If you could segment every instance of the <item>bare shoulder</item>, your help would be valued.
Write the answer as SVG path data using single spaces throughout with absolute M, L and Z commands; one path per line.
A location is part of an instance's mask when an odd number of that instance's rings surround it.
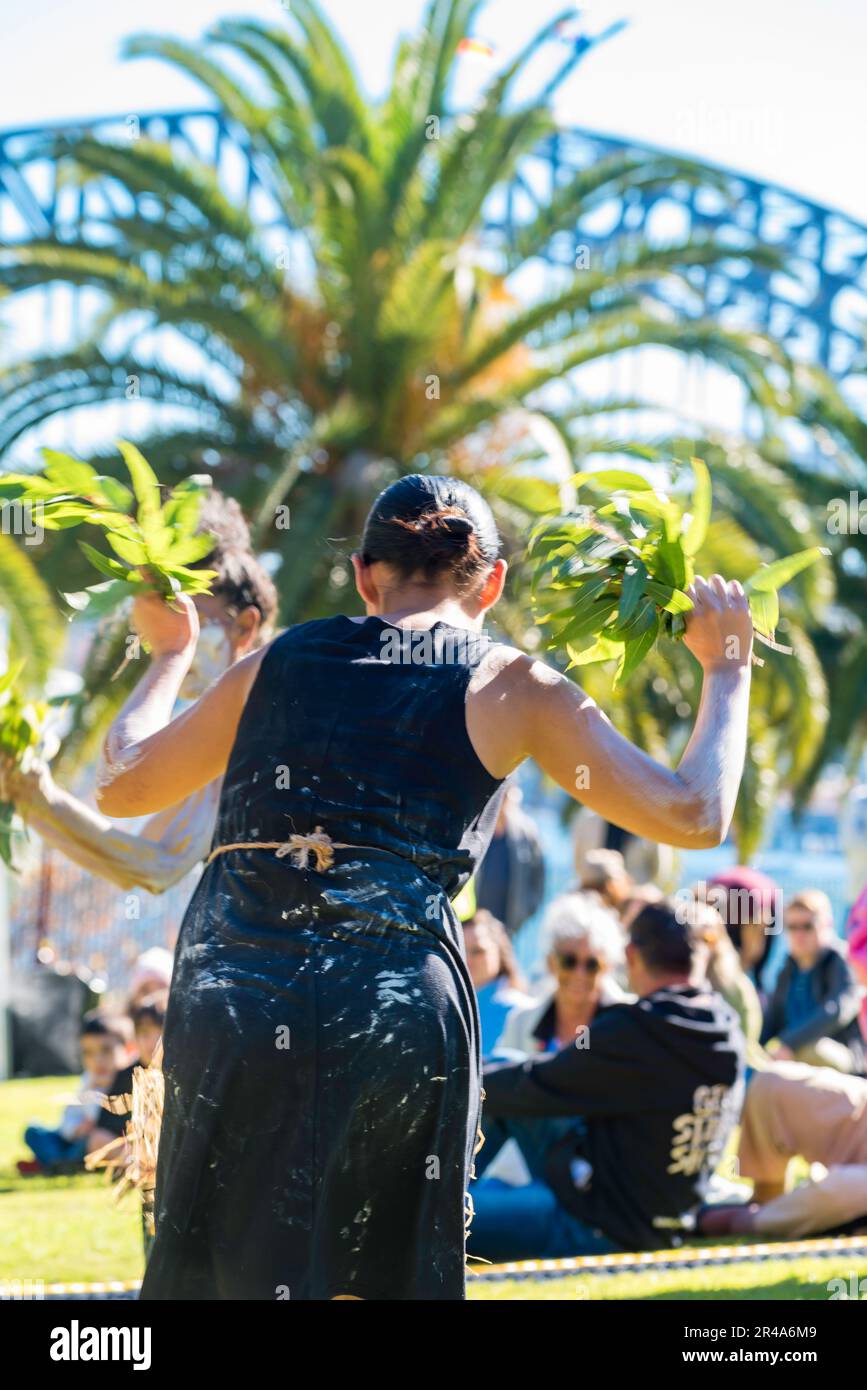
M 572 707 L 587 698 L 572 681 L 544 662 L 513 647 L 497 643 L 485 655 L 474 672 L 467 691 L 467 729 L 479 758 L 491 774 L 498 777 L 506 776 L 534 751 L 534 729 L 540 720 L 551 718 L 566 705 Z
M 494 643 L 480 660 L 471 678 L 468 689 L 468 696 L 475 696 L 487 688 L 495 681 L 502 677 L 511 684 L 521 680 L 521 668 L 525 667 L 530 659 L 520 650 L 501 643 Z
M 468 697 L 479 697 L 488 692 L 488 700 L 498 698 L 506 694 L 513 700 L 523 699 L 536 706 L 546 703 L 548 699 L 587 697 L 572 680 L 542 660 L 505 644 L 495 644 L 480 662 L 470 682 Z
M 228 699 L 245 703 L 255 681 L 265 657 L 275 639 L 245 656 L 235 663 L 221 676 L 214 689 L 222 687 Z

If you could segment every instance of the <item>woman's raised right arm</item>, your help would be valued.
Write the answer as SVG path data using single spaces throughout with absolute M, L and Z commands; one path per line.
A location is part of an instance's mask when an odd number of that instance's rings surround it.
M 137 598 L 133 608 L 135 626 L 153 650 L 149 668 L 114 721 L 105 740 L 105 768 L 96 796 L 101 810 L 109 816 L 136 817 L 175 806 L 225 772 L 243 709 L 267 647 L 249 654 L 225 671 L 192 706 L 171 721 L 171 712 L 194 653 L 198 632 L 197 612 L 188 597 L 180 595 L 171 606 L 154 594 Z
M 45 764 L 37 764 L 27 772 L 14 774 L 10 782 L 10 796 L 24 821 L 47 843 L 83 868 L 125 889 L 139 887 L 158 895 L 175 885 L 206 857 L 212 839 L 219 794 L 219 781 L 210 784 L 170 811 L 151 818 L 141 831 L 134 834 L 121 830 L 111 820 L 56 784 Z
M 691 591 L 695 606 L 687 621 L 686 644 L 702 665 L 704 676 L 696 724 L 676 771 L 663 766 L 622 736 L 581 687 L 543 663 L 521 655 L 481 674 L 467 702 L 467 725 L 473 745 L 488 770 L 503 777 L 528 755 L 570 795 L 612 823 L 644 838 L 686 848 L 713 847 L 725 838 L 733 813 L 745 757 L 752 635 L 749 608 L 741 586 L 714 576 L 711 581 L 697 580 Z

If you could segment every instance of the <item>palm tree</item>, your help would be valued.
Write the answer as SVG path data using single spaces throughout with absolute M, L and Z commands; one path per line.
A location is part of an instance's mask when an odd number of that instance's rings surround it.
M 812 638 L 833 697 L 824 733 L 807 774 L 797 785 L 798 799 L 803 803 L 829 760 L 843 761 L 854 774 L 867 740 L 867 516 L 865 465 L 867 458 L 867 426 L 822 370 L 814 369 L 795 372 L 795 412 L 802 423 L 817 430 L 822 447 L 809 469 L 798 471 L 797 482 L 802 502 L 810 511 L 829 551 L 833 580 L 833 601 L 825 610 L 823 622 L 813 624 Z M 866 370 L 863 357 L 859 366 L 862 376 Z
M 232 20 L 215 25 L 199 45 L 149 35 L 132 39 L 126 53 L 171 62 L 199 81 L 253 153 L 257 174 L 278 213 L 279 230 L 260 227 L 240 196 L 229 196 L 214 171 L 166 144 L 67 137 L 51 149 L 70 178 L 111 180 L 114 211 L 73 241 L 45 238 L 5 251 L 0 281 L 12 293 L 55 282 L 101 289 L 106 307 L 87 336 L 67 351 L 18 363 L 1 375 L 0 451 L 49 417 L 80 406 L 125 399 L 131 377 L 153 405 L 184 409 L 188 423 L 159 428 L 137 442 L 164 476 L 208 468 L 258 516 L 259 540 L 283 557 L 278 576 L 284 620 L 341 608 L 348 574 L 339 539 L 356 532 L 373 493 L 402 470 L 430 468 L 466 474 L 488 491 L 507 537 L 518 544 L 532 515 L 560 508 L 559 484 L 535 465 L 561 452 L 561 476 L 577 452 L 624 449 L 623 438 L 587 443 L 586 425 L 647 408 L 634 398 L 554 405 L 550 390 L 583 366 L 653 344 L 710 361 L 737 375 L 769 429 L 791 407 L 793 370 L 783 351 L 759 335 L 726 331 L 714 320 L 667 308 L 664 291 L 675 285 L 680 303 L 693 294 L 689 272 L 732 256 L 730 247 L 707 238 L 660 246 L 628 234 L 611 240 L 591 269 L 576 270 L 526 304 L 515 287 L 516 271 L 543 254 L 550 240 L 607 201 L 683 179 L 725 188 L 724 177 L 669 154 L 610 156 L 577 174 L 524 227 L 494 269 L 479 248 L 483 214 L 492 192 L 553 127 L 549 99 L 578 61 L 571 53 L 532 100 L 513 100 L 514 81 L 564 16 L 547 25 L 507 67 L 493 76 L 473 111 L 449 118 L 449 86 L 461 39 L 471 30 L 480 0 L 431 0 L 420 32 L 400 45 L 385 100 L 367 103 L 340 42 L 313 0 L 293 0 L 288 25 Z M 717 449 L 714 472 L 725 481 L 725 503 L 755 546 L 790 542 L 778 526 L 758 535 L 750 510 L 760 484 Z M 677 719 L 663 718 L 651 681 L 623 704 L 632 732 L 641 742 L 677 737 Z M 46 550 L 44 573 L 68 590 L 84 576 L 62 532 Z M 199 368 L 181 371 L 147 345 L 156 330 L 194 353 Z M 529 619 L 516 585 L 501 622 L 513 639 L 523 640 Z M 90 687 L 110 709 L 104 675 L 117 661 L 109 640 L 89 673 Z M 764 516 L 773 517 L 772 488 L 790 482 L 763 459 Z M 87 749 L 100 723 L 98 700 L 75 737 Z M 738 252 L 756 263 L 775 264 L 775 254 L 757 244 Z M 792 727 L 806 718 L 792 689 Z M 804 726 L 803 746 L 815 747 L 815 728 Z M 274 525 L 289 503 L 291 528 Z M 790 765 L 800 775 L 804 751 Z
M 541 410 L 546 387 L 580 366 L 650 342 L 705 356 L 737 373 L 762 409 L 779 403 L 765 373 L 778 351 L 754 335 L 728 333 L 711 321 L 676 316 L 652 293 L 696 266 L 709 266 L 732 251 L 708 239 L 661 247 L 627 236 L 612 242 L 592 270 L 581 270 L 527 307 L 512 291 L 508 267 L 485 269 L 478 253 L 478 233 L 491 191 L 552 126 L 548 99 L 577 61 L 569 54 L 545 88 L 524 105 L 511 102 L 513 81 L 557 26 L 548 24 L 488 87 L 474 112 L 449 122 L 447 90 L 458 47 L 480 7 L 476 0 L 432 0 L 421 32 L 399 47 L 389 94 L 377 105 L 367 104 L 339 41 L 312 0 L 292 4 L 290 26 L 229 20 L 212 28 L 201 46 L 151 36 L 131 39 L 127 52 L 172 62 L 199 81 L 246 140 L 286 230 L 278 244 L 220 187 L 216 174 L 170 147 L 142 140 L 115 145 L 86 135 L 62 142 L 53 152 L 80 179 L 109 177 L 128 205 L 73 241 L 39 240 L 6 251 L 0 281 L 12 292 L 53 282 L 99 287 L 107 306 L 91 335 L 68 351 L 17 364 L 4 374 L 0 451 L 50 416 L 77 406 L 126 398 L 131 378 L 150 403 L 186 409 L 190 424 L 158 431 L 139 442 L 158 469 L 195 471 L 206 461 L 259 517 L 260 536 L 285 557 L 279 578 L 285 617 L 305 615 L 310 603 L 338 604 L 345 570 L 318 537 L 353 532 L 375 488 L 404 468 L 454 466 L 469 438 L 509 421 L 520 436 L 528 406 Z M 616 155 L 577 175 L 519 234 L 515 265 L 541 254 L 551 237 L 609 198 L 683 178 L 706 182 L 714 176 L 688 160 Z M 147 333 L 158 325 L 196 350 L 200 370 L 181 373 L 146 348 Z M 291 532 L 274 529 L 276 507 L 291 501 Z M 55 548 L 66 571 L 68 547 L 62 539 Z M 774 256 L 757 245 L 753 255 L 768 264 Z

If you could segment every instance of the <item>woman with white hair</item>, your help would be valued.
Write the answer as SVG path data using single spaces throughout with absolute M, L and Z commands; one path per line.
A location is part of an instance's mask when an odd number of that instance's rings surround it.
M 624 959 L 623 935 L 618 921 L 595 895 L 583 892 L 562 894 L 549 905 L 543 921 L 542 938 L 547 947 L 546 964 L 553 982 L 542 1000 L 515 1009 L 509 1015 L 497 1046 L 529 1053 L 552 1052 L 575 1042 L 580 1029 L 587 1028 L 600 1010 L 627 998 L 615 979 L 614 972 Z

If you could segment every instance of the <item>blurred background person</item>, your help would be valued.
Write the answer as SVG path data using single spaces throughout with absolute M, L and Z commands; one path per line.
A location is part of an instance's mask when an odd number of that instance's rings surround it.
M 498 921 L 488 909 L 479 909 L 463 923 L 464 943 L 469 971 L 476 993 L 481 1025 L 482 1055 L 487 1056 L 493 1049 L 503 1029 L 508 1014 L 514 1009 L 532 1007 L 535 1001 L 527 991 L 525 982 L 517 964 L 512 944 L 502 922 Z
M 590 851 L 586 857 L 579 881 L 580 890 L 598 895 L 606 907 L 619 914 L 625 904 L 633 894 L 634 888 L 633 880 L 626 870 L 622 853 L 614 850 L 601 849 Z
M 12 800 L 23 821 L 50 846 L 87 871 L 126 890 L 139 887 L 156 896 L 164 893 L 200 867 L 212 843 L 221 781 L 205 786 L 179 804 L 149 817 L 140 828 L 125 830 L 78 796 L 56 784 L 48 764 L 37 760 L 26 770 L 12 770 L 0 758 L 0 796 Z M 195 599 L 201 629 L 195 657 L 180 690 L 179 701 L 195 701 L 220 674 L 268 639 L 277 609 L 277 594 L 272 580 L 251 550 L 250 532 L 238 502 L 212 488 L 202 500 L 198 529 L 214 536 L 214 549 L 192 567 L 215 570 L 212 592 Z M 128 1013 L 141 999 L 170 985 L 173 953 L 163 947 L 152 947 L 139 957 L 126 990 L 113 986 L 102 1002 L 102 1008 L 117 1014 Z
M 706 1235 L 752 1233 L 798 1239 L 854 1224 L 867 1226 L 867 1080 L 824 1067 L 819 1068 L 796 1062 L 776 1062 L 753 1075 L 748 1088 L 741 1123 L 738 1155 L 740 1176 L 754 1181 L 753 1200 L 704 1209 L 699 1215 L 698 1228 Z M 811 1178 L 786 1191 L 787 1169 L 795 1156 L 811 1164 Z
M 545 881 L 545 862 L 538 830 L 535 821 L 522 807 L 522 791 L 512 783 L 505 793 L 489 847 L 474 877 L 477 908 L 485 908 L 498 921 L 502 923 L 509 936 L 514 936 L 523 925 L 538 909 L 544 899 Z
M 677 881 L 677 851 L 670 846 L 656 843 L 625 831 L 609 823 L 596 813 L 583 806 L 574 818 L 573 840 L 575 869 L 578 883 L 582 882 L 588 854 L 598 850 L 611 850 L 620 854 L 626 871 L 634 882 L 657 882 L 667 891 L 673 890 Z
M 138 956 L 132 971 L 127 989 L 127 1007 L 129 1012 L 133 1012 L 140 1002 L 154 995 L 166 994 L 170 986 L 173 966 L 173 954 L 164 947 L 152 947 Z
M 817 890 L 807 890 L 790 898 L 784 919 L 788 953 L 765 1011 L 762 1038 L 771 1056 L 782 1061 L 795 1060 L 819 1066 L 829 1066 L 846 1073 L 862 1074 L 864 1067 L 864 1046 L 858 1019 L 862 994 L 834 930 L 832 910 L 826 894 Z
M 36 760 L 28 771 L 6 769 L 0 759 L 0 791 L 13 802 L 21 818 L 49 844 L 86 870 L 127 889 L 137 887 L 159 895 L 182 880 L 206 858 L 212 841 L 221 780 L 201 788 L 179 804 L 149 817 L 141 830 L 129 832 L 55 782 L 47 764 Z M 272 580 L 250 549 L 250 534 L 238 502 L 213 489 L 203 500 L 198 528 L 215 536 L 215 550 L 192 567 L 216 570 L 211 593 L 194 599 L 201 629 L 194 661 L 181 686 L 179 700 L 195 701 L 221 674 L 268 639 L 277 608 L 277 594 Z M 151 992 L 160 982 L 152 981 L 145 992 Z
M 127 1019 L 91 1014 L 83 1020 L 80 1037 L 81 1061 L 83 1072 L 78 1097 L 65 1107 L 60 1123 L 53 1127 L 31 1122 L 24 1132 L 24 1140 L 35 1157 L 18 1162 L 18 1172 L 25 1176 L 54 1171 L 65 1171 L 82 1167 L 85 1155 L 103 1147 L 124 1133 L 126 1121 L 124 1116 L 110 1113 L 101 1105 L 101 1097 L 132 1094 L 132 1066 L 129 1061 L 128 1050 L 132 1032 Z
M 761 1002 L 754 985 L 742 967 L 740 959 L 719 912 L 708 903 L 695 898 L 685 906 L 696 944 L 696 967 L 699 971 L 697 981 L 705 977 L 708 983 L 725 1001 L 737 1016 L 747 1047 L 747 1060 L 755 1059 L 762 1031 L 763 1018 Z
M 477 1182 L 472 1186 L 475 1214 L 470 1233 L 470 1252 L 493 1261 L 661 1248 L 676 1244 L 703 1200 L 738 1116 L 743 1096 L 743 1040 L 732 1011 L 702 980 L 695 934 L 676 902 L 666 901 L 645 907 L 633 921 L 626 950 L 630 985 L 638 998 L 598 1012 L 586 1038 L 551 1055 L 485 1069 L 482 1127 L 487 1142 L 476 1159 Z M 516 1141 L 532 1178 L 519 1188 L 489 1178 L 501 1144 Z
M 763 1005 L 767 995 L 766 973 L 774 941 L 781 929 L 780 916 L 782 894 L 774 880 L 757 870 L 744 866 L 735 866 L 717 874 L 709 881 L 704 896 L 718 910 L 738 955 L 742 969 L 752 979 Z
M 143 1067 L 149 1066 L 156 1052 L 163 1031 L 168 995 L 168 991 L 164 990 L 158 993 L 146 996 L 131 1010 L 131 1015 L 139 1063 Z
M 585 893 L 569 893 L 556 898 L 547 909 L 542 925 L 542 939 L 547 945 L 546 965 L 552 980 L 542 999 L 515 1009 L 508 1016 L 497 1046 L 530 1054 L 554 1052 L 575 1042 L 578 1029 L 590 1025 L 599 1012 L 627 997 L 615 978 L 614 971 L 624 962 L 624 942 L 618 920 L 595 896 Z

